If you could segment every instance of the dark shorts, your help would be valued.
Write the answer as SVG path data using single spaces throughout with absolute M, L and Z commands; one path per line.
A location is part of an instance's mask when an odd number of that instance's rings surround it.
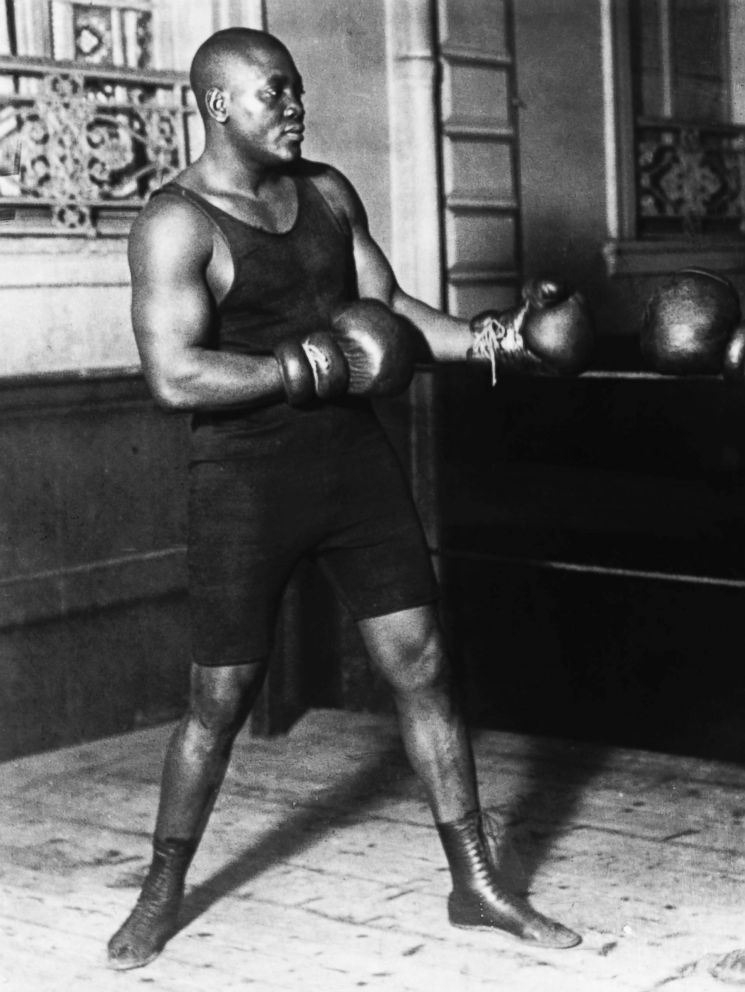
M 331 409 L 317 414 L 289 415 L 278 423 L 259 420 L 251 437 L 229 435 L 234 426 L 228 422 L 223 457 L 198 455 L 190 465 L 188 560 L 193 662 L 202 666 L 235 665 L 262 659 L 269 654 L 280 600 L 290 574 L 302 556 L 314 560 L 326 574 L 355 620 L 384 615 L 432 602 L 438 597 L 438 589 L 421 525 L 399 463 L 375 417 L 369 411 L 350 412 Z

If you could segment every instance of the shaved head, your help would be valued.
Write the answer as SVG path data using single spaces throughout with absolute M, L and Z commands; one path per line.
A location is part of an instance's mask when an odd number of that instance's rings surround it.
M 258 30 L 239 27 L 234 27 L 216 32 L 199 47 L 192 61 L 190 72 L 190 83 L 195 95 L 200 113 L 204 119 L 207 115 L 205 104 L 205 96 L 210 88 L 227 89 L 231 68 L 238 63 L 260 63 L 266 54 L 280 52 L 290 55 L 287 49 L 274 35 Z

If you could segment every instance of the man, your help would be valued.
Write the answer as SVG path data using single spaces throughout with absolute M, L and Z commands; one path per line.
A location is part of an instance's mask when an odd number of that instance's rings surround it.
M 333 168 L 301 161 L 304 119 L 301 78 L 286 48 L 272 35 L 245 29 L 228 29 L 208 38 L 194 57 L 190 78 L 206 128 L 205 153 L 149 202 L 133 227 L 130 242 L 134 328 L 146 378 L 157 401 L 168 409 L 193 411 L 188 546 L 193 645 L 190 704 L 167 749 L 150 871 L 132 914 L 109 942 L 109 962 L 116 969 L 140 967 L 155 958 L 175 929 L 185 876 L 223 779 L 234 739 L 252 707 L 265 673 L 276 606 L 288 575 L 302 554 L 315 558 L 339 589 L 357 623 L 372 663 L 391 684 L 407 755 L 424 785 L 454 878 L 448 911 L 454 925 L 496 928 L 544 946 L 573 947 L 581 938 L 499 887 L 488 849 L 467 732 L 451 691 L 450 673 L 435 609 L 437 590 L 420 526 L 395 459 L 373 414 L 369 397 L 403 388 L 412 373 L 409 337 L 416 327 L 435 358 L 462 359 L 474 348 L 495 360 L 496 338 L 510 338 L 513 359 L 536 371 L 575 371 L 586 358 L 589 331 L 580 304 L 552 286 L 537 285 L 509 321 L 488 314 L 470 327 L 404 294 L 368 230 L 364 209 L 350 183 Z

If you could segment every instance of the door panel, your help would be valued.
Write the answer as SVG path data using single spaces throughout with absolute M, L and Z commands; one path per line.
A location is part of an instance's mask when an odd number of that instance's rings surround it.
M 491 0 L 438 0 L 439 50 L 441 69 L 441 150 L 443 174 L 446 294 L 448 310 L 457 316 L 468 316 L 480 308 L 509 306 L 514 300 L 520 275 L 520 234 L 517 167 L 517 145 L 514 51 L 511 4 L 507 1 L 496 3 Z

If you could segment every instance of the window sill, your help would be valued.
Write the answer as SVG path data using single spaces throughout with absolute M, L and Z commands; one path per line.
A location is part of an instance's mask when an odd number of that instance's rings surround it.
M 608 276 L 612 278 L 621 278 L 664 274 L 692 265 L 720 272 L 742 272 L 745 267 L 745 240 L 721 242 L 705 241 L 621 241 L 616 240 L 606 242 L 602 249 Z

